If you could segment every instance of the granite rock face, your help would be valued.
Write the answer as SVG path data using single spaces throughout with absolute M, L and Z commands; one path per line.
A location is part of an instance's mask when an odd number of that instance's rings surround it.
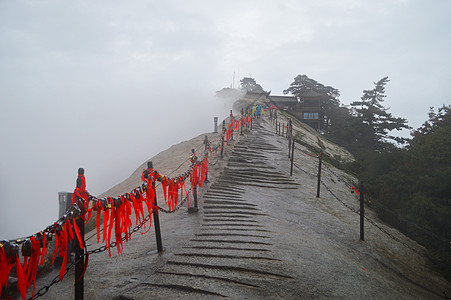
M 253 130 L 245 130 L 243 136 L 236 133 L 222 160 L 213 153 L 208 176 L 210 182 L 200 190 L 199 209 L 198 213 L 188 213 L 186 205 L 173 214 L 160 213 L 160 218 L 164 253 L 157 254 L 153 228 L 144 235 L 136 234 L 125 244 L 122 256 L 113 251 L 111 258 L 106 251 L 92 256 L 85 277 L 85 299 L 217 299 L 221 298 L 244 299 L 314 299 L 318 298 L 395 299 L 440 299 L 444 292 L 451 296 L 449 283 L 429 269 L 421 246 L 379 221 L 373 212 L 367 209 L 367 215 L 374 223 L 365 223 L 366 241 L 359 241 L 358 199 L 350 192 L 349 183 L 357 180 L 327 164 L 323 165 L 321 195 L 316 198 L 318 159 L 308 155 L 305 147 L 297 145 L 295 150 L 293 176 L 289 176 L 291 164 L 288 158 L 288 140 L 275 134 L 274 125 L 266 118 L 254 121 Z M 179 171 L 174 172 L 173 176 L 185 171 L 183 161 L 188 157 L 190 149 L 200 147 L 205 134 L 172 147 L 153 158 L 154 166 L 163 173 L 172 171 L 181 164 Z M 42 299 L 70 299 L 74 297 L 74 276 L 71 271 L 63 281 L 53 286 Z M 145 163 L 130 178 L 106 193 L 111 195 L 125 193 L 140 184 L 139 175 Z M 45 285 L 57 274 L 57 270 L 38 280 L 37 287 Z M 97 247 L 94 231 L 87 234 L 89 250 Z M 299 125 L 294 128 L 313 141 L 314 132 L 305 133 Z M 210 140 L 216 141 L 220 135 L 208 134 Z M 333 154 L 334 144 L 328 144 L 327 149 Z

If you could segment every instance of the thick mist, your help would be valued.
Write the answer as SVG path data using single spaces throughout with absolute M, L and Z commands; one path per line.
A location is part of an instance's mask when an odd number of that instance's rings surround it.
M 0 197 L 1 206 L 0 237 L 10 239 L 32 234 L 43 229 L 58 219 L 58 202 L 57 193 L 62 191 L 73 192 L 78 167 L 85 168 L 88 189 L 93 195 L 98 195 L 125 179 L 143 162 L 172 145 L 191 138 L 205 132 L 213 131 L 213 117 L 225 118 L 232 105 L 218 100 L 213 94 L 183 95 L 174 93 L 158 100 L 147 96 L 138 101 L 128 101 L 113 103 L 104 103 L 98 106 L 88 104 L 78 112 L 52 107 L 46 107 L 35 111 L 24 109 L 18 106 L 9 108 L 13 115 L 3 117 L 2 123 L 7 124 L 16 134 L 2 137 L 2 151 L 4 159 L 1 164 L 2 173 Z M 170 100 L 183 98 L 183 102 Z
M 97 195 L 126 178 L 143 162 L 171 145 L 213 129 L 213 116 L 221 119 L 229 113 L 231 107 L 215 98 L 215 92 L 225 87 L 236 86 L 242 77 L 253 77 L 266 90 L 278 95 L 291 84 L 295 76 L 302 73 L 341 92 L 340 102 L 347 104 L 360 98 L 363 90 L 372 88 L 374 82 L 385 76 L 390 77 L 384 104 L 394 116 L 407 118 L 412 127 L 418 127 L 426 120 L 429 107 L 450 103 L 449 81 L 451 77 L 451 42 L 445 38 L 449 34 L 451 2 L 441 1 L 433 4 L 410 0 L 385 0 L 371 3 L 363 0 L 341 1 L 189 1 L 88 1 L 0 1 L 0 239 L 7 239 L 35 233 L 56 220 L 58 210 L 57 193 L 61 191 L 73 191 L 78 167 L 85 167 L 88 191 Z

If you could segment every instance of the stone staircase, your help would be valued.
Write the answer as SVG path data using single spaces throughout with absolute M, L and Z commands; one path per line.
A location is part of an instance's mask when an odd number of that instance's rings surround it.
M 148 298 L 182 299 L 227 297 L 238 299 L 267 297 L 269 293 L 276 296 L 278 284 L 293 278 L 284 271 L 284 263 L 277 256 L 276 247 L 271 240 L 274 235 L 264 224 L 268 214 L 260 209 L 258 202 L 258 193 L 264 193 L 265 189 L 296 189 L 299 184 L 269 165 L 270 154 L 279 153 L 283 150 L 265 141 L 265 135 L 274 133 L 267 131 L 260 123 L 254 123 L 254 129 L 249 136 L 236 144 L 229 161 L 222 174 L 203 196 L 203 204 L 199 213 L 203 213 L 203 219 L 199 231 L 179 250 L 169 257 L 164 266 L 140 285 L 135 293 L 130 293 L 131 297 L 139 298 L 142 296 Z

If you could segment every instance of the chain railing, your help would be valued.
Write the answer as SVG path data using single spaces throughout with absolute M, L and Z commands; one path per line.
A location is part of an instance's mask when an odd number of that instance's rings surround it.
M 313 178 L 318 178 L 318 181 L 335 199 L 352 212 L 358 214 L 362 214 L 362 218 L 367 221 L 389 237 L 411 250 L 417 253 L 420 253 L 420 251 L 410 246 L 386 230 L 384 228 L 368 217 L 364 215 L 362 209 L 356 209 L 338 197 L 321 179 L 321 170 L 316 174 L 307 171 L 293 162 L 294 158 L 292 154 L 290 157 L 293 165 L 300 171 Z M 293 138 L 292 126 L 290 120 L 286 123 L 288 124 L 278 122 L 276 118 L 274 123 L 276 131 L 276 134 L 286 137 L 289 141 L 289 147 L 292 147 L 293 154 L 295 148 L 297 153 L 298 151 L 313 158 L 319 158 L 321 163 L 321 155 L 317 156 L 299 148 L 295 147 L 296 142 Z M 411 224 L 416 230 L 420 230 L 444 244 L 448 244 L 451 249 L 451 242 L 409 221 L 404 219 L 400 216 L 381 204 L 377 204 L 398 218 L 406 223 Z M 334 171 L 326 163 L 324 165 L 327 171 L 337 178 L 337 180 L 344 183 L 352 192 L 356 191 L 354 185 L 350 183 L 350 179 L 338 174 Z M 318 197 L 319 195 L 319 185 L 318 187 Z M 280 131 L 282 126 L 282 132 Z
M 76 274 L 79 267 L 90 254 L 103 252 L 118 247 L 118 252 L 122 251 L 122 243 L 129 240 L 133 234 L 141 229 L 154 214 L 154 222 L 158 216 L 158 212 L 173 214 L 179 210 L 189 200 L 188 195 L 192 192 L 197 203 L 197 185 L 202 187 L 207 178 L 208 165 L 215 165 L 219 160 L 218 149 L 224 150 L 224 141 L 229 146 L 229 141 L 233 139 L 233 132 L 244 126 L 248 127 L 251 121 L 251 117 L 249 112 L 242 115 L 240 120 L 235 120 L 231 112 L 229 125 L 225 128 L 225 120 L 220 140 L 212 147 L 207 138 L 204 142 L 205 150 L 202 160 L 198 160 L 194 153 L 202 147 L 202 145 L 192 151 L 192 155 L 184 161 L 167 176 L 162 175 L 151 168 L 144 170 L 142 178 L 144 183 L 128 193 L 114 197 L 98 198 L 91 195 L 86 191 L 86 187 L 83 169 L 79 169 L 79 176 L 77 180 L 77 186 L 73 194 L 73 204 L 68 210 L 65 215 L 39 233 L 22 239 L 0 241 L 0 280 L 8 279 L 9 269 L 13 264 L 22 266 L 18 254 L 21 246 L 26 258 L 31 255 L 30 263 L 23 263 L 27 274 L 34 271 L 28 269 L 37 256 L 42 262 L 50 240 L 55 238 L 57 244 L 53 257 L 57 254 L 58 250 L 63 257 L 67 257 L 67 247 L 64 243 L 75 243 L 75 260 L 66 264 L 65 259 L 60 272 L 51 282 L 34 293 L 30 299 L 35 299 L 47 293 L 52 286 L 61 281 L 72 267 L 76 264 Z M 84 224 L 90 217 L 93 210 L 100 210 L 104 215 L 104 226 L 101 230 L 97 220 L 98 232 L 85 240 L 84 236 Z M 102 231 L 104 240 L 108 237 L 106 245 L 87 251 L 85 242 L 97 235 L 98 240 Z M 156 195 L 156 187 L 163 187 L 165 201 L 169 208 L 167 209 L 157 204 Z M 191 165 L 188 171 L 177 177 L 168 177 L 186 164 L 191 159 Z M 131 229 L 131 204 L 137 215 L 137 219 L 141 222 Z M 208 163 L 208 153 L 212 154 L 214 150 L 216 158 L 215 164 Z M 18 278 L 20 286 L 28 287 L 31 282 L 22 278 Z M 186 196 L 177 204 L 178 192 L 185 190 Z M 110 242 L 112 227 L 116 227 L 115 231 L 116 241 Z M 190 177 L 191 188 L 187 190 L 184 186 L 185 180 Z M 145 203 L 150 213 L 145 218 L 143 213 Z M 84 271 L 76 282 L 76 299 L 77 297 L 77 283 L 83 280 Z M 0 291 L 6 285 L 6 281 L 0 281 Z M 112 223 L 113 218 L 122 226 L 117 227 Z M 26 290 L 21 289 L 21 296 L 25 299 Z M 39 243 L 36 249 L 36 243 L 29 243 L 30 239 Z M 108 229 L 107 227 L 108 217 L 111 221 Z M 38 265 L 33 265 L 35 273 Z M 118 229 L 123 231 L 119 233 L 120 238 L 118 239 Z M 97 219 L 101 215 L 97 212 Z M 106 212 L 111 210 L 111 214 Z M 79 219 L 83 219 L 80 224 Z M 42 253 L 39 248 L 43 248 Z M 34 279 L 37 275 L 32 275 Z M 155 227 L 159 226 L 159 222 Z

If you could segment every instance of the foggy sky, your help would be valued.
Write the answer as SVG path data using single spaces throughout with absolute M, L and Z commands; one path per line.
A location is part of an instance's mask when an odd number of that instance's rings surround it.
M 340 102 L 347 104 L 360 98 L 364 89 L 372 89 L 374 82 L 385 76 L 389 76 L 384 105 L 397 117 L 406 117 L 413 128 L 419 127 L 426 119 L 429 107 L 450 104 L 451 54 L 451 1 L 435 1 L 383 0 L 374 2 L 361 0 L 325 1 L 60 1 L 47 0 L 13 1 L 0 0 L 0 141 L 0 240 L 33 234 L 56 221 L 58 212 L 57 195 L 58 191 L 73 191 L 78 167 L 85 167 L 88 190 L 96 196 L 126 178 L 143 162 L 171 145 L 212 130 L 214 116 L 224 117 L 228 109 L 213 96 L 216 90 L 238 84 L 239 78 L 250 76 L 273 94 L 280 96 L 298 74 L 304 74 L 341 92 Z

